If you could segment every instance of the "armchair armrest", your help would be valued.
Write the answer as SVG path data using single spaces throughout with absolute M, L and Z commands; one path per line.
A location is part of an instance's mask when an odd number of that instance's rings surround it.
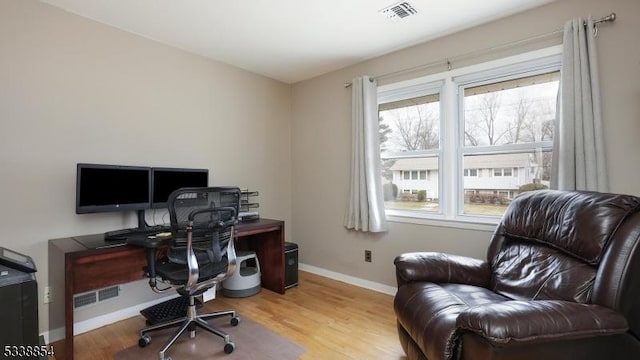
M 395 258 L 394 263 L 396 267 L 396 275 L 398 286 L 412 282 L 421 281 L 425 281 L 437 283 L 460 283 L 486 287 L 489 285 L 490 275 L 490 269 L 487 262 L 478 259 L 442 253 L 426 252 L 416 252 L 403 254 Z
M 486 304 L 473 307 L 461 313 L 457 319 L 457 326 L 458 330 L 473 332 L 481 336 L 494 345 L 504 346 L 510 344 L 530 344 L 551 341 L 583 338 L 601 335 L 608 335 L 624 333 L 628 330 L 628 323 L 624 316 L 608 308 L 597 305 L 554 300 L 543 300 L 539 301 L 508 301 L 501 303 Z

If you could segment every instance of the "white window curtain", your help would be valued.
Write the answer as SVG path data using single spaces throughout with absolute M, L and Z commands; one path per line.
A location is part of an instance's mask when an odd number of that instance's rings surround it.
M 579 18 L 567 22 L 564 28 L 562 65 L 561 72 L 561 84 L 554 140 L 552 188 L 563 190 L 583 190 L 608 192 L 608 184 L 602 122 L 600 94 L 598 77 L 594 27 L 594 22 L 590 17 L 586 22 Z
M 380 171 L 381 162 L 380 158 L 377 89 L 375 81 L 368 76 L 353 78 L 352 85 L 352 143 L 350 187 L 347 210 L 344 222 L 345 228 L 367 232 L 381 232 L 386 231 L 386 225 Z

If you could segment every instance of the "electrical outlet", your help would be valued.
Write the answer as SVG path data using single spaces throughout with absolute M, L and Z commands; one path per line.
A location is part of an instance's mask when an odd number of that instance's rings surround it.
M 364 257 L 365 262 L 372 262 L 372 254 L 371 250 L 365 250 L 365 259 Z
M 44 294 L 43 299 L 44 304 L 47 304 L 53 301 L 53 294 L 52 287 L 50 286 L 46 286 L 44 290 Z

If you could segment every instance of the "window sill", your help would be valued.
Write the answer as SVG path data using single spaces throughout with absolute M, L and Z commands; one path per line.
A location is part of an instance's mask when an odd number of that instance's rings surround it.
M 499 218 L 490 218 L 466 216 L 462 216 L 455 219 L 448 219 L 440 214 L 429 214 L 395 210 L 386 210 L 386 219 L 388 222 L 413 224 L 431 226 L 443 227 L 470 230 L 488 231 L 493 232 L 500 220 Z

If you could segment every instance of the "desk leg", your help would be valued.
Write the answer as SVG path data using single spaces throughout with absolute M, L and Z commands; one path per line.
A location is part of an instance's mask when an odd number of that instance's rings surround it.
M 262 273 L 261 277 L 262 285 L 265 288 L 281 294 L 285 294 L 285 270 L 284 247 L 284 229 L 282 228 L 277 231 L 273 231 L 252 235 L 245 237 L 250 249 L 256 252 Z
M 73 287 L 74 281 L 73 282 L 72 260 L 67 256 L 65 256 L 65 297 L 64 301 L 65 307 L 65 347 L 64 351 L 66 354 L 65 359 L 73 360 L 74 356 L 74 326 L 73 297 L 74 291 Z

